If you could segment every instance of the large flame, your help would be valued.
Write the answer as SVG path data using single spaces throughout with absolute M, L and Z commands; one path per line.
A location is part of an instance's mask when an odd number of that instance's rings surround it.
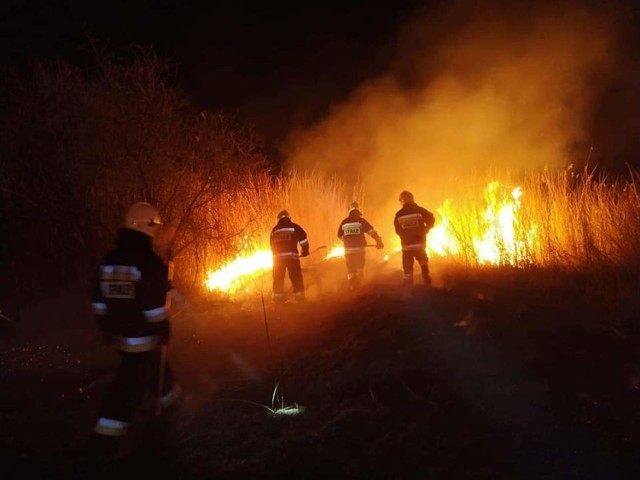
M 487 187 L 486 194 L 488 206 L 484 212 L 484 217 L 486 229 L 481 237 L 473 240 L 479 263 L 486 264 L 510 264 L 515 265 L 524 256 L 528 246 L 535 242 L 535 227 L 528 232 L 519 231 L 519 219 L 517 214 L 520 208 L 521 189 L 517 187 L 512 191 L 510 197 L 500 198 L 500 186 L 498 182 L 493 182 Z
M 234 293 L 241 289 L 246 281 L 255 278 L 256 274 L 273 269 L 273 260 L 271 250 L 259 250 L 250 255 L 244 254 L 232 261 L 225 264 L 216 270 L 208 272 L 205 286 L 210 290 L 218 290 L 227 293 Z
M 520 207 L 520 199 L 523 194 L 521 188 L 517 187 L 509 191 L 497 182 L 492 182 L 485 188 L 485 199 L 486 205 L 479 220 L 472 233 L 472 245 L 476 261 L 480 264 L 488 264 L 501 265 L 506 264 L 517 265 L 528 260 L 527 254 L 532 251 L 536 241 L 536 231 L 535 226 L 523 232 L 518 214 Z M 209 290 L 216 290 L 231 294 L 241 291 L 247 291 L 247 286 L 259 275 L 272 269 L 273 263 L 271 252 L 267 249 L 256 250 L 252 253 L 247 253 L 248 248 L 245 244 L 243 253 L 235 259 L 208 273 L 205 285 Z M 464 249 L 460 239 L 456 237 L 453 225 L 453 219 L 461 214 L 455 212 L 451 200 L 446 200 L 441 207 L 437 209 L 437 225 L 429 232 L 427 250 L 429 255 L 443 257 L 460 255 Z M 342 245 L 336 245 L 325 255 L 324 260 L 344 256 L 344 249 Z M 390 249 L 396 253 L 401 250 L 398 238 Z M 385 255 L 384 260 L 389 260 L 389 255 Z
M 335 245 L 330 252 L 326 255 L 325 260 L 337 257 L 343 257 L 344 255 L 344 246 L 340 245 Z
M 521 188 L 517 187 L 509 191 L 498 182 L 492 182 L 485 188 L 485 198 L 486 206 L 472 233 L 472 242 L 476 261 L 480 264 L 502 265 L 506 264 L 515 265 L 531 260 L 529 256 L 533 250 L 536 243 L 536 226 L 531 227 L 528 231 L 524 231 L 519 218 L 520 204 L 520 199 L 523 194 Z M 442 257 L 459 255 L 463 251 L 463 247 L 454 234 L 447 212 L 454 211 L 449 201 L 445 202 L 438 210 L 439 221 L 437 226 L 430 231 L 428 239 L 428 253 Z

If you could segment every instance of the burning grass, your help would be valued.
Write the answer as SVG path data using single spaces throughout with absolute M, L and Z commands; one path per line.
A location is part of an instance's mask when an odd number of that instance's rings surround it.
M 230 294 L 235 294 L 265 289 L 262 273 L 272 269 L 272 260 L 269 245 L 269 234 L 276 221 L 277 212 L 285 208 L 291 213 L 293 221 L 300 224 L 308 234 L 312 251 L 322 245 L 333 244 L 337 227 L 335 212 L 343 212 L 348 202 L 360 196 L 359 186 L 348 187 L 334 177 L 327 177 L 312 173 L 293 173 L 286 177 L 271 177 L 265 174 L 256 174 L 250 178 L 245 186 L 237 191 L 231 192 L 216 205 L 210 205 L 211 211 L 219 215 L 221 210 L 225 212 L 221 221 L 225 223 L 227 230 L 241 232 L 230 243 L 211 247 L 207 255 L 218 267 L 207 272 L 205 284 L 207 289 Z
M 565 170 L 531 173 L 517 180 L 509 172 L 486 179 L 483 188 L 466 188 L 460 195 L 444 198 L 435 210 L 437 222 L 428 239 L 428 252 L 432 258 L 439 257 L 473 268 L 479 266 L 509 266 L 521 269 L 535 267 L 593 272 L 616 269 L 626 274 L 637 275 L 640 246 L 640 224 L 636 218 L 640 200 L 637 193 L 638 173 L 631 171 L 627 177 L 613 178 L 588 169 L 576 171 L 571 167 Z M 337 179 L 310 173 L 296 173 L 287 178 L 274 179 L 258 175 L 252 178 L 250 187 L 233 196 L 236 205 L 225 220 L 246 231 L 235 246 L 219 252 L 217 258 L 227 258 L 232 260 L 212 262 L 216 266 L 207 272 L 206 288 L 233 294 L 255 288 L 256 279 L 261 279 L 260 291 L 265 289 L 264 274 L 272 268 L 268 247 L 268 233 L 273 225 L 276 212 L 283 208 L 290 209 L 294 218 L 307 230 L 312 245 L 325 244 L 329 246 L 325 259 L 343 255 L 335 241 L 335 229 L 349 200 L 355 198 L 365 201 L 365 196 L 358 187 L 348 188 Z M 399 241 L 395 233 L 383 230 L 388 247 L 393 252 L 399 251 Z M 386 226 L 388 219 L 378 218 L 372 213 L 373 224 Z M 469 181 L 478 186 L 478 178 Z

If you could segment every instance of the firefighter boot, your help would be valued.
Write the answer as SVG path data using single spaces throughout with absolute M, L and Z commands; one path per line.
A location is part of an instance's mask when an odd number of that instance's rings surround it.
M 355 291 L 358 287 L 360 283 L 360 279 L 357 273 L 353 272 L 352 272 L 348 274 L 348 285 L 349 289 L 351 292 Z
M 93 461 L 97 463 L 108 463 L 117 460 L 121 455 L 121 436 L 113 436 L 94 433 L 89 439 L 85 448 L 86 455 Z
M 286 299 L 286 297 L 284 293 L 273 293 L 272 298 L 273 302 L 277 304 L 281 304 L 285 303 Z
M 420 266 L 421 268 L 421 274 L 425 284 L 427 286 L 431 285 L 431 278 L 430 276 L 428 262 L 426 261 L 425 260 L 423 264 L 422 262 Z
M 431 279 L 428 268 L 423 268 L 422 273 L 422 275 L 425 285 L 429 286 L 430 284 L 431 286 Z

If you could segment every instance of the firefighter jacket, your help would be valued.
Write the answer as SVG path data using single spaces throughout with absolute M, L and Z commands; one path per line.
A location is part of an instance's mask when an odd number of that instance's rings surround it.
M 345 254 L 363 253 L 367 244 L 365 236 L 365 233 L 369 235 L 377 241 L 375 242 L 380 242 L 380 237 L 373 227 L 366 219 L 362 217 L 360 211 L 354 209 L 349 214 L 349 216 L 342 221 L 338 229 L 337 236 L 343 241 Z
M 284 258 L 291 257 L 297 258 L 299 256 L 298 249 L 298 244 L 300 244 L 301 250 L 301 254 L 304 256 L 309 253 L 309 245 L 307 235 L 303 228 L 286 217 L 280 219 L 273 228 L 270 235 L 270 245 L 272 253 L 274 257 Z
M 168 277 L 168 268 L 157 254 L 152 249 L 151 237 L 143 233 L 126 228 L 119 231 L 115 249 L 107 254 L 100 266 L 92 300 L 92 306 L 99 326 L 104 332 L 113 336 L 118 348 L 126 352 L 140 352 L 153 350 L 159 344 L 167 341 L 169 336 L 169 315 L 166 305 L 167 295 L 171 287 Z
M 419 250 L 424 250 L 426 247 L 426 236 L 435 223 L 435 217 L 431 212 L 420 206 L 414 203 L 405 203 L 401 209 L 395 215 L 394 222 L 395 232 L 400 236 L 402 251 Z

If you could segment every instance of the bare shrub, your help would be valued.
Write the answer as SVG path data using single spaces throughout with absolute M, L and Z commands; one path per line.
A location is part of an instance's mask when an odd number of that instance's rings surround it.
M 260 144 L 250 129 L 232 122 L 223 114 L 195 110 L 169 82 L 175 67 L 147 48 L 135 48 L 129 60 L 118 59 L 96 48 L 93 65 L 89 71 L 61 62 L 42 64 L 4 84 L 3 95 L 9 108 L 3 113 L 2 162 L 3 176 L 0 193 L 7 211 L 24 211 L 25 222 L 11 221 L 16 230 L 38 241 L 22 245 L 24 258 L 33 257 L 35 265 L 65 265 L 57 269 L 65 280 L 86 278 L 103 251 L 109 247 L 128 205 L 143 200 L 156 204 L 165 221 L 155 244 L 164 257 L 176 263 L 176 282 L 187 288 L 201 286 L 207 270 L 249 249 L 268 248 L 268 235 L 279 210 L 288 209 L 296 221 L 306 228 L 313 245 L 333 244 L 339 217 L 351 199 L 363 200 L 359 188 L 319 174 L 294 172 L 273 176 L 268 173 Z
M 289 210 L 293 221 L 300 224 L 308 234 L 311 250 L 323 245 L 329 247 L 337 242 L 337 228 L 340 221 L 346 213 L 346 207 L 353 198 L 364 198 L 359 184 L 347 184 L 336 177 L 316 172 L 293 171 L 283 175 L 272 176 L 263 171 L 247 177 L 244 187 L 231 190 L 210 203 L 208 207 L 219 215 L 220 222 L 230 230 L 241 234 L 228 237 L 228 242 L 212 242 L 204 246 L 195 259 L 204 260 L 205 269 L 198 268 L 200 281 L 204 282 L 206 273 L 223 267 L 235 259 L 250 255 L 257 251 L 269 251 L 269 232 L 277 221 L 277 213 L 284 209 Z M 243 288 L 249 288 L 253 280 L 263 281 L 262 276 L 244 281 Z
M 16 290 L 35 288 L 36 283 L 46 275 L 53 281 L 61 275 L 72 277 L 81 273 L 83 261 L 73 257 L 76 252 L 95 249 L 93 216 L 87 206 L 87 195 L 92 175 L 92 159 L 91 142 L 93 129 L 87 117 L 87 103 L 90 95 L 89 86 L 80 70 L 61 61 L 48 64 L 37 63 L 32 66 L 28 75 L 13 74 L 4 76 L 1 91 L 3 107 L 0 117 L 0 171 L 0 195 L 4 227 L 12 234 L 3 238 L 4 253 Z
M 121 223 L 123 212 L 134 201 L 145 200 L 156 204 L 163 214 L 166 227 L 158 239 L 158 248 L 167 259 L 178 258 L 197 246 L 212 240 L 223 242 L 240 233 L 224 222 L 221 213 L 209 206 L 232 191 L 245 189 L 244 178 L 263 168 L 264 157 L 250 130 L 234 124 L 222 115 L 194 110 L 180 93 L 166 82 L 172 65 L 147 49 L 136 49 L 130 60 L 116 60 L 102 52 L 96 53 L 95 68 L 92 74 L 62 62 L 42 64 L 3 83 L 2 97 L 7 107 L 2 114 L 2 177 L 0 188 L 4 208 L 15 217 L 9 219 L 13 231 L 30 240 L 19 245 L 22 259 L 14 258 L 17 264 L 32 257 L 36 266 L 48 265 L 67 280 L 85 276 L 103 250 L 108 247 Z

